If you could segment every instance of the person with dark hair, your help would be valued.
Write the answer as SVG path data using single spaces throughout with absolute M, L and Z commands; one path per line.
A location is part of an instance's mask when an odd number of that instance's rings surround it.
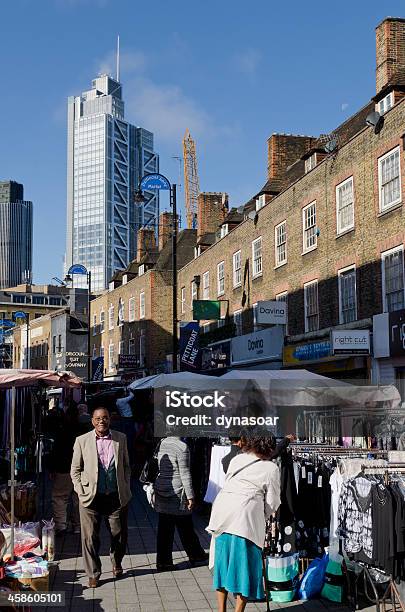
M 231 460 L 236 456 L 241 453 L 245 438 L 241 435 L 237 436 L 230 436 L 229 439 L 231 443 L 231 447 L 230 451 L 226 456 L 222 458 L 222 464 L 225 474 L 227 473 Z
M 93 430 L 77 438 L 74 447 L 71 468 L 71 476 L 75 490 L 78 495 L 82 538 L 82 550 L 85 569 L 89 579 L 89 588 L 97 588 L 101 571 L 101 561 L 99 555 L 100 540 L 99 536 L 102 518 L 106 519 L 111 538 L 110 551 L 114 578 L 121 577 L 123 573 L 122 562 L 126 549 L 127 539 L 127 524 L 128 504 L 131 498 L 130 480 L 131 472 L 125 434 L 110 429 L 110 415 L 107 409 L 99 406 L 92 413 Z
M 223 488 L 218 495 L 213 505 L 210 521 L 207 530 L 212 536 L 210 552 L 210 568 L 214 567 L 213 586 L 217 592 L 218 612 L 226 612 L 226 607 L 228 592 L 234 593 L 236 597 L 236 612 L 243 612 L 248 601 L 264 598 L 262 570 L 262 550 L 265 538 L 265 522 L 280 506 L 280 475 L 278 466 L 270 460 L 274 457 L 275 445 L 275 438 L 254 436 L 245 439 L 242 453 L 234 457 L 230 463 Z

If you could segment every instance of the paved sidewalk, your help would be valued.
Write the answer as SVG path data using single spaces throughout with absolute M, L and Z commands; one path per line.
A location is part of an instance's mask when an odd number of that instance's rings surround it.
M 211 574 L 207 566 L 191 568 L 176 536 L 174 559 L 177 571 L 165 573 L 156 573 L 155 568 L 156 514 L 149 506 L 142 490 L 137 489 L 130 507 L 128 553 L 124 560 L 124 577 L 119 580 L 113 580 L 108 550 L 108 535 L 104 527 L 102 538 L 102 556 L 103 572 L 98 589 L 87 589 L 87 579 L 84 573 L 80 547 L 80 536 L 68 534 L 63 540 L 57 540 L 57 550 L 58 570 L 55 572 L 50 589 L 54 591 L 66 591 L 66 605 L 65 610 L 75 612 L 156 612 L 205 611 L 216 610 L 215 594 L 212 590 Z M 281 611 L 294 606 L 298 608 L 297 612 L 315 612 L 329 610 L 338 610 L 348 612 L 348 608 L 314 600 L 303 603 L 297 602 L 279 605 L 271 604 L 271 610 Z M 204 531 L 205 523 L 203 518 L 196 516 L 195 521 L 203 546 L 208 550 L 210 536 Z M 247 611 L 266 611 L 266 604 L 248 604 Z M 233 598 L 229 602 L 229 610 L 234 609 Z M 370 607 L 363 610 L 370 612 L 376 608 Z M 56 609 L 48 607 L 47 612 Z

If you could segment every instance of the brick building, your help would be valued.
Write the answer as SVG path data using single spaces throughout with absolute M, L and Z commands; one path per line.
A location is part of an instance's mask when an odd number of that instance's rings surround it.
M 377 88 L 375 97 L 331 134 L 318 137 L 273 134 L 268 140 L 268 175 L 266 184 L 242 209 L 232 209 L 224 219 L 218 233 L 213 225 L 204 231 L 220 237 L 179 271 L 180 317 L 184 322 L 192 319 L 191 302 L 193 298 L 223 300 L 223 319 L 217 323 L 203 322 L 204 343 L 235 365 L 261 367 L 302 366 L 333 376 L 364 379 L 382 380 L 380 367 L 367 355 L 360 355 L 350 342 L 347 346 L 348 355 L 334 356 L 330 331 L 360 330 L 358 336 L 364 343 L 373 326 L 373 316 L 384 311 L 399 311 L 404 308 L 404 276 L 403 247 L 405 240 L 405 219 L 402 201 L 404 188 L 405 94 L 405 19 L 387 18 L 377 28 Z M 274 328 L 258 326 L 256 315 L 258 302 L 269 299 L 286 300 L 288 304 L 288 320 L 284 350 Z M 246 336 L 245 347 L 241 341 L 232 336 Z M 382 118 L 372 113 L 378 111 Z
M 123 271 L 116 274 L 110 283 L 109 290 L 91 302 L 91 312 L 92 330 L 91 343 L 93 360 L 104 357 L 104 380 L 133 378 L 170 369 L 167 358 L 172 352 L 172 251 L 171 243 L 172 215 L 166 211 L 160 215 L 159 226 L 159 241 L 156 245 L 154 230 L 146 227 L 139 230 L 137 258 Z M 196 230 L 183 230 L 178 234 L 177 251 L 178 266 L 181 267 L 194 256 L 196 241 Z

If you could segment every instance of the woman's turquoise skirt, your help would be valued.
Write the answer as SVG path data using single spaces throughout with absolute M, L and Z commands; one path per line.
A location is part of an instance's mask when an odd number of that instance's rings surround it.
M 263 599 L 265 596 L 263 582 L 262 549 L 249 540 L 242 537 L 226 533 L 224 533 L 215 539 L 215 559 L 213 577 L 213 589 L 222 589 L 235 594 L 239 594 L 251 600 Z

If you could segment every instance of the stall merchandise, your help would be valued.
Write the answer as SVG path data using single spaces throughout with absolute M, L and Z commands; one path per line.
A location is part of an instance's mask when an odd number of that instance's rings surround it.
M 0 372 L 0 389 L 5 390 L 1 397 L 7 396 L 7 412 L 8 416 L 7 422 L 7 448 L 9 448 L 10 468 L 10 542 L 9 549 L 11 562 L 14 558 L 16 507 L 16 447 L 16 433 L 18 440 L 19 423 L 16 419 L 17 411 L 24 405 L 22 416 L 26 417 L 27 407 L 27 392 L 20 390 L 29 390 L 33 392 L 37 389 L 51 387 L 76 389 L 81 387 L 81 380 L 74 375 L 66 372 L 60 373 L 42 370 L 9 370 L 5 369 Z M 41 444 L 37 443 L 37 466 L 40 471 Z M 29 405 L 31 409 L 31 424 L 35 420 L 32 397 Z

